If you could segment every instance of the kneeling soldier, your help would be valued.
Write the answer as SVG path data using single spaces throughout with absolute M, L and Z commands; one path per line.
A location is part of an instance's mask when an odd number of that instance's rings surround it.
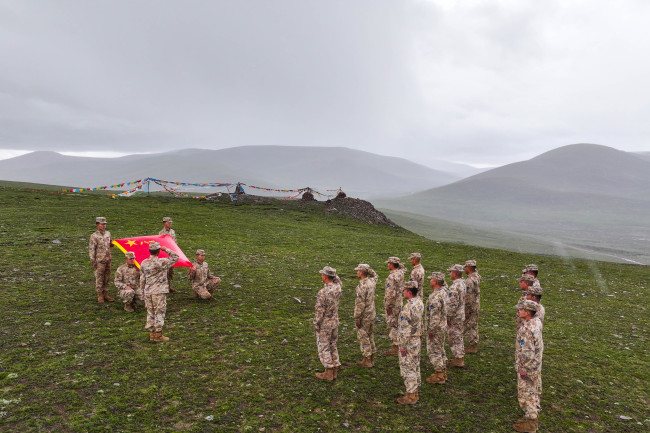
M 133 312 L 136 306 L 144 306 L 144 295 L 140 283 L 140 271 L 135 264 L 135 252 L 126 252 L 125 257 L 126 263 L 118 267 L 114 279 L 114 283 L 118 291 L 118 295 L 124 304 L 124 310 L 128 312 Z
M 211 275 L 209 267 L 205 259 L 205 252 L 202 248 L 196 251 L 196 262 L 192 262 L 192 268 L 189 268 L 188 277 L 192 282 L 192 287 L 194 292 L 195 298 L 204 299 L 214 299 L 212 294 L 219 284 L 221 280 L 219 277 Z

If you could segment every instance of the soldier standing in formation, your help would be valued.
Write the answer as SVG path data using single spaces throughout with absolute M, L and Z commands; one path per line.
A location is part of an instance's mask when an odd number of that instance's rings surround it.
M 109 297 L 107 292 L 110 279 L 111 267 L 111 253 L 112 241 L 110 232 L 106 230 L 106 226 L 107 222 L 105 217 L 96 217 L 96 226 L 97 230 L 91 236 L 89 242 L 89 256 L 94 270 L 95 280 L 95 288 L 97 295 L 97 300 L 100 304 L 106 301 L 110 302 L 114 301 L 114 298 Z
M 114 283 L 118 291 L 118 295 L 124 304 L 124 310 L 128 312 L 134 312 L 135 306 L 144 306 L 144 294 L 140 285 L 140 271 L 135 264 L 135 252 L 125 252 L 125 259 L 126 263 L 118 267 L 115 274 Z
M 409 259 L 413 267 L 410 276 L 410 280 L 417 282 L 419 290 L 418 291 L 418 295 L 422 300 L 423 296 L 422 289 L 424 285 L 425 270 L 421 264 L 421 253 L 415 252 L 410 254 Z
M 464 265 L 464 270 L 466 274 L 465 283 L 466 283 L 465 304 L 465 311 L 464 334 L 468 342 L 468 346 L 464 349 L 465 353 L 477 353 L 479 340 L 478 327 L 480 304 L 480 283 L 481 277 L 477 271 L 475 260 L 467 260 Z
M 391 356 L 398 355 L 397 332 L 398 322 L 399 316 L 402 306 L 403 299 L 402 298 L 403 294 L 405 266 L 400 263 L 399 257 L 390 257 L 386 262 L 390 273 L 386 280 L 386 287 L 384 299 L 384 304 L 386 315 L 385 320 L 392 346 L 385 354 Z
M 419 398 L 418 392 L 421 382 L 420 366 L 422 326 L 423 304 L 421 298 L 417 296 L 419 290 L 415 281 L 410 281 L 404 284 L 403 296 L 408 300 L 400 312 L 398 329 L 399 363 L 401 376 L 404 380 L 406 390 L 404 396 L 397 399 L 398 404 L 416 404 Z
M 337 376 L 337 370 L 340 365 L 339 357 L 337 347 L 339 319 L 338 314 L 339 301 L 341 296 L 342 286 L 342 282 L 336 273 L 336 269 L 326 266 L 320 272 L 324 287 L 317 293 L 315 307 L 315 316 L 313 322 L 316 334 L 318 352 L 320 360 L 326 370 L 320 373 L 316 373 L 316 378 L 333 381 Z
M 192 268 L 189 269 L 188 273 L 188 277 L 192 282 L 192 290 L 193 288 L 195 298 L 202 299 L 214 299 L 212 294 L 219 284 L 221 280 L 219 277 L 211 274 L 208 264 L 205 260 L 205 252 L 202 248 L 196 251 L 196 261 L 192 263 Z
M 520 291 L 521 289 L 521 295 L 518 302 L 519 303 L 523 302 L 526 298 L 527 292 L 532 286 L 534 281 L 534 277 L 532 275 L 524 273 L 518 280 Z M 516 329 L 519 329 L 524 320 L 522 319 L 517 312 L 516 319 Z
M 538 266 L 535 264 L 529 264 L 522 270 L 522 274 L 527 274 L 532 275 L 534 279 L 532 285 L 538 288 L 541 287 L 540 281 L 538 279 Z
M 157 234 L 162 235 L 167 235 L 171 236 L 175 243 L 177 242 L 175 230 L 171 228 L 173 222 L 170 217 L 163 217 L 163 229 Z M 169 292 L 176 293 L 176 290 L 172 286 L 172 284 L 174 273 L 173 267 L 170 267 L 168 271 L 168 276 L 167 276 L 169 287 Z
M 446 302 L 447 294 L 445 276 L 444 272 L 435 272 L 429 277 L 431 286 L 433 290 L 429 296 L 426 304 L 425 313 L 425 328 L 427 335 L 427 353 L 430 361 L 434 368 L 434 373 L 425 380 L 429 383 L 445 384 L 447 378 L 446 369 L 446 362 L 447 360 L 444 346 L 445 336 L 447 332 L 447 321 Z
M 374 323 L 376 315 L 375 302 L 375 290 L 378 279 L 377 273 L 367 264 L 359 264 L 355 269 L 360 280 L 356 289 L 354 315 L 354 319 L 363 360 L 356 365 L 369 368 L 374 366 L 374 360 L 376 349 L 374 338 Z
M 540 401 L 542 386 L 541 370 L 544 345 L 542 335 L 542 323 L 535 315 L 539 310 L 539 304 L 530 300 L 525 300 L 516 306 L 519 315 L 522 319 L 523 325 L 517 330 L 515 358 L 515 368 L 517 372 L 518 394 L 518 399 L 520 406 L 524 412 L 524 417 L 520 419 L 512 426 L 517 432 L 536 432 L 538 427 L 538 415 L 541 410 Z
M 144 260 L 141 265 L 141 273 L 140 284 L 144 294 L 147 311 L 147 320 L 145 328 L 150 332 L 150 340 L 157 342 L 164 342 L 170 339 L 162 334 L 162 330 L 166 313 L 166 296 L 169 291 L 169 286 L 167 278 L 168 271 L 179 259 L 179 255 L 172 250 L 166 247 L 161 247 L 158 242 L 152 242 L 149 246 L 150 257 Z M 158 256 L 161 249 L 170 256 L 167 258 L 159 258 Z
M 545 309 L 541 303 L 542 291 L 544 290 L 540 287 L 536 287 L 532 286 L 527 289 L 525 300 L 530 300 L 535 302 L 539 305 L 539 309 L 535 315 L 535 317 L 539 319 L 542 325 L 544 321 L 545 315 Z
M 463 268 L 460 264 L 455 264 L 448 269 L 452 283 L 451 287 L 448 290 L 447 309 L 448 338 L 451 351 L 454 359 L 448 360 L 447 365 L 451 367 L 456 367 L 460 368 L 464 367 L 464 352 L 463 333 L 465 318 L 465 297 L 466 287 L 464 279 L 462 278 Z

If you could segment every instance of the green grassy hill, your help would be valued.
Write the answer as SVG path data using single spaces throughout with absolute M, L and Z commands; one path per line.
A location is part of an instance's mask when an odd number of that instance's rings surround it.
M 326 212 L 321 204 L 284 201 L 244 204 L 161 197 L 141 197 L 113 200 L 99 194 L 59 195 L 0 186 L 0 430 L 30 432 L 178 432 L 336 432 L 355 431 L 466 432 L 511 432 L 511 424 L 520 416 L 513 365 L 516 279 L 525 263 L 540 265 L 546 311 L 541 430 L 557 432 L 641 431 L 648 428 L 649 337 L 650 323 L 646 300 L 650 271 L 647 267 L 529 255 L 429 240 L 399 228 L 367 225 Z M 483 278 L 480 353 L 468 357 L 464 371 L 450 371 L 448 384 L 436 387 L 423 382 L 418 405 L 401 407 L 394 400 L 404 392 L 396 359 L 379 355 L 374 369 L 360 369 L 354 364 L 361 359 L 352 318 L 356 263 L 370 263 L 384 280 L 388 273 L 383 261 L 393 254 L 405 259 L 411 251 L 421 251 L 427 273 L 475 258 Z M 180 246 L 189 257 L 196 248 L 205 248 L 211 268 L 223 281 L 214 303 L 195 300 L 180 268 L 176 273 L 177 293 L 169 296 L 166 333 L 172 341 L 160 344 L 150 343 L 144 330 L 145 312 L 125 313 L 119 303 L 96 304 L 86 246 L 97 216 L 106 216 L 114 238 L 158 233 L 162 216 L 173 216 Z M 317 271 L 327 264 L 338 269 L 344 283 L 340 309 L 339 350 L 343 366 L 335 383 L 325 383 L 312 376 L 321 370 L 311 323 L 315 293 L 322 285 Z M 389 348 L 383 319 L 378 317 L 376 341 L 381 352 Z M 377 292 L 377 308 L 381 311 L 384 289 L 380 282 Z M 431 366 L 423 355 L 422 375 L 432 374 Z M 114 250 L 114 269 L 124 261 L 119 252 Z

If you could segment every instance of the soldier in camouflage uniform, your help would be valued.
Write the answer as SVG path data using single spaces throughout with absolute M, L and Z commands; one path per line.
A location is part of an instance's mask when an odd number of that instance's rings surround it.
M 398 322 L 399 316 L 402 306 L 403 299 L 404 275 L 406 269 L 398 257 L 390 257 L 386 262 L 390 273 L 386 280 L 386 287 L 384 299 L 384 305 L 386 313 L 385 320 L 392 346 L 390 350 L 384 353 L 387 355 L 393 356 L 398 354 L 397 333 Z
M 465 349 L 465 353 L 477 353 L 478 349 L 479 336 L 478 331 L 478 325 L 480 305 L 480 283 L 481 277 L 477 271 L 476 266 L 476 261 L 472 260 L 467 260 L 464 265 L 464 270 L 466 274 L 465 283 L 466 283 L 465 304 L 465 311 L 464 334 L 469 344 Z
M 168 337 L 162 335 L 162 330 L 166 313 L 166 296 L 169 291 L 169 285 L 167 279 L 168 271 L 179 259 L 179 255 L 172 250 L 166 247 L 161 247 L 158 242 L 152 242 L 149 246 L 150 257 L 144 260 L 141 264 L 141 269 L 140 286 L 144 293 L 145 303 L 147 310 L 147 320 L 145 329 L 149 331 L 151 341 L 160 342 L 169 341 Z M 170 256 L 167 258 L 159 258 L 158 256 L 161 249 Z
M 518 280 L 519 286 L 521 293 L 518 303 L 523 302 L 526 298 L 527 292 L 532 286 L 534 281 L 534 277 L 530 274 L 524 273 Z M 516 319 L 516 329 L 519 329 L 523 322 L 523 321 L 517 312 Z
M 425 309 L 425 328 L 427 336 L 427 352 L 429 359 L 433 366 L 435 372 L 425 380 L 429 383 L 445 384 L 447 378 L 446 369 L 446 363 L 447 359 L 444 346 L 445 336 L 447 332 L 447 322 L 446 299 L 448 296 L 446 288 L 445 275 L 443 272 L 434 272 L 429 278 L 431 286 L 433 290 L 428 298 Z
M 114 301 L 114 298 L 109 297 L 107 292 L 110 280 L 111 266 L 112 257 L 110 248 L 113 246 L 110 232 L 106 230 L 106 226 L 107 222 L 105 217 L 96 217 L 96 226 L 97 230 L 91 236 L 89 242 L 89 256 L 94 270 L 95 280 L 95 288 L 97 295 L 97 300 L 100 304 L 106 301 L 110 302 Z
M 410 280 L 417 282 L 419 290 L 418 291 L 418 296 L 422 299 L 424 295 L 423 295 L 424 279 L 425 275 L 425 271 L 421 263 L 421 253 L 415 252 L 410 254 L 409 259 L 413 267 L 410 276 Z
M 158 235 L 170 235 L 175 242 L 177 242 L 175 230 L 171 228 L 173 222 L 170 217 L 163 217 L 163 229 L 159 231 Z M 176 293 L 176 290 L 172 287 L 172 283 L 174 275 L 174 270 L 171 266 L 168 271 L 168 277 L 169 291 L 172 293 Z
M 522 274 L 528 274 L 533 276 L 534 278 L 532 285 L 533 286 L 537 288 L 541 287 L 540 281 L 538 279 L 538 266 L 535 264 L 529 264 L 522 270 Z
M 341 296 L 342 286 L 342 282 L 336 273 L 336 269 L 326 266 L 319 272 L 324 283 L 324 287 L 317 293 L 315 307 L 315 316 L 313 322 L 316 333 L 318 353 L 321 362 L 325 368 L 324 372 L 316 373 L 316 378 L 333 381 L 337 376 L 337 370 L 340 365 L 339 357 L 337 348 L 339 319 L 338 314 L 339 301 Z
M 541 302 L 543 288 L 539 287 L 532 286 L 528 288 L 526 294 L 525 299 L 530 300 L 535 302 L 539 305 L 539 309 L 535 315 L 535 317 L 539 319 L 543 326 L 545 315 L 545 309 Z
M 416 281 L 410 281 L 404 284 L 403 296 L 408 300 L 400 312 L 398 329 L 399 363 L 401 376 L 404 380 L 406 390 L 404 396 L 397 399 L 398 404 L 416 404 L 419 398 L 418 391 L 421 382 L 420 365 L 421 347 L 423 305 L 421 298 L 417 296 L 418 289 Z
M 460 368 L 464 367 L 464 355 L 463 332 L 465 317 L 465 295 L 466 289 L 465 280 L 462 278 L 463 268 L 460 264 L 455 264 L 448 269 L 452 283 L 451 287 L 448 289 L 447 304 L 447 313 L 448 335 L 450 349 L 455 359 L 448 360 L 447 366 Z
M 204 300 L 209 299 L 214 299 L 213 294 L 214 291 L 218 286 L 221 280 L 220 278 L 211 274 L 208 264 L 205 261 L 205 252 L 202 248 L 196 251 L 196 261 L 192 263 L 192 268 L 189 269 L 188 273 L 188 277 L 192 282 L 192 288 L 194 292 L 195 298 Z
M 536 432 L 538 427 L 538 415 L 541 410 L 540 401 L 542 390 L 542 380 L 541 376 L 542 358 L 544 347 L 541 322 L 536 316 L 540 305 L 532 301 L 526 300 L 516 306 L 519 315 L 524 322 L 517 332 L 515 358 L 515 368 L 517 372 L 518 392 L 518 398 L 520 406 L 524 412 L 524 417 L 518 420 L 513 426 L 516 431 L 523 432 Z
M 114 279 L 114 283 L 118 291 L 118 295 L 124 304 L 124 310 L 128 312 L 134 312 L 135 306 L 144 306 L 144 294 L 140 286 L 140 271 L 135 264 L 135 253 L 131 252 L 125 252 L 125 259 L 126 263 L 117 268 Z
M 360 344 L 363 360 L 356 365 L 368 368 L 373 367 L 376 348 L 374 338 L 374 324 L 376 315 L 375 304 L 375 290 L 378 279 L 377 273 L 367 264 L 359 264 L 355 269 L 360 280 L 356 290 L 354 314 L 354 319 L 357 330 L 357 336 Z

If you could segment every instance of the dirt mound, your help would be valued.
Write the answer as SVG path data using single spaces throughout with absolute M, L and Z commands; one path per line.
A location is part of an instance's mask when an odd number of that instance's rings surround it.
M 344 193 L 333 199 L 326 202 L 328 213 L 337 213 L 365 223 L 378 225 L 383 224 L 393 226 L 397 226 L 381 212 L 376 209 L 370 202 L 360 199 L 347 197 Z

